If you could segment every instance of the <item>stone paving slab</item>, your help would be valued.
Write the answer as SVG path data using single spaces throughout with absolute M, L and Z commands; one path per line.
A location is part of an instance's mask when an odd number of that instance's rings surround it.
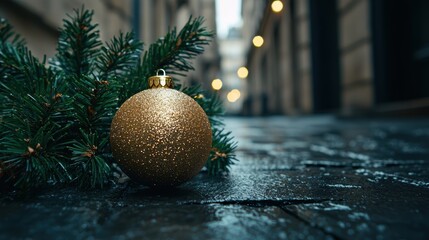
M 10 194 L 0 196 L 0 239 L 235 239 L 429 239 L 429 119 L 340 119 L 330 116 L 315 116 L 311 117 L 233 118 L 227 119 L 226 126 L 233 131 L 239 144 L 237 155 L 240 160 L 227 175 L 212 177 L 202 172 L 194 179 L 176 189 L 164 192 L 156 191 L 129 183 L 102 190 L 83 192 L 72 189 L 51 189 L 23 199 Z

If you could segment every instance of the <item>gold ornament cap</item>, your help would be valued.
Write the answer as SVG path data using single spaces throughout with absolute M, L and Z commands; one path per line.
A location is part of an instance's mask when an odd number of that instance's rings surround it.
M 158 69 L 155 76 L 153 76 L 149 77 L 148 82 L 149 80 L 149 88 L 172 88 L 174 87 L 174 83 L 172 78 L 171 77 L 166 75 L 166 73 L 164 69 Z M 160 70 L 163 74 L 164 75 L 159 75 Z

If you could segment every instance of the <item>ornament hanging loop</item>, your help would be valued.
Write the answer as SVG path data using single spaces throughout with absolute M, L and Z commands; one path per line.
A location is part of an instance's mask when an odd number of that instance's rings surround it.
M 172 78 L 170 76 L 166 75 L 166 73 L 164 69 L 159 69 L 156 71 L 156 75 L 154 76 L 149 77 L 148 82 L 149 80 L 149 88 L 153 89 L 154 88 L 172 88 L 174 87 L 174 83 Z M 159 71 L 163 73 L 163 75 L 159 75 Z
M 166 76 L 166 73 L 164 69 L 159 69 L 156 71 L 156 75 L 159 76 L 160 75 L 159 73 L 160 71 L 164 74 L 161 76 Z

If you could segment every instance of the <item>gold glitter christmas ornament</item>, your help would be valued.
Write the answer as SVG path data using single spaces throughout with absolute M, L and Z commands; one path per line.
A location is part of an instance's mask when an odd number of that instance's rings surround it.
M 212 134 L 210 124 L 204 111 L 195 100 L 183 93 L 173 89 L 173 80 L 165 74 L 165 70 L 158 70 L 163 71 L 164 75 L 157 75 L 149 78 L 149 89 L 136 94 L 123 103 L 112 120 L 110 140 L 113 155 L 121 168 L 131 179 L 152 187 L 175 186 L 187 181 L 197 174 L 205 164 L 209 156 L 212 142 Z

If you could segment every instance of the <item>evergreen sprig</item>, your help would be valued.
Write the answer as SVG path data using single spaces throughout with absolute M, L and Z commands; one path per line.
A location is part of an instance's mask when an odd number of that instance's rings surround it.
M 127 33 L 125 34 L 121 32 L 118 37 L 114 36 L 112 40 L 102 47 L 97 67 L 103 79 L 114 77 L 118 78 L 127 76 L 129 70 L 137 68 L 142 50 L 143 44 L 135 39 L 133 33 Z
M 64 25 L 61 30 L 57 48 L 57 53 L 48 67 L 44 58 L 41 62 L 35 58 L 25 46 L 25 41 L 17 34 L 6 20 L 0 18 L 0 100 L 2 104 L 0 108 L 0 184 L 6 182 L 18 188 L 32 188 L 51 183 L 74 183 L 81 187 L 101 187 L 113 180 L 113 172 L 116 168 L 110 152 L 109 139 L 110 124 L 116 111 L 123 102 L 137 92 L 147 89 L 146 79 L 155 73 L 156 69 L 163 68 L 171 75 L 182 75 L 193 69 L 191 60 L 201 53 L 214 35 L 203 26 L 203 18 L 190 19 L 179 32 L 174 28 L 164 37 L 152 44 L 147 51 L 143 52 L 143 44 L 134 38 L 132 33 L 121 33 L 105 44 L 100 41 L 97 25 L 92 23 L 93 12 L 82 8 L 64 20 Z M 209 174 L 216 174 L 227 170 L 236 159 L 234 153 L 236 144 L 230 134 L 223 131 L 223 124 L 219 117 L 223 112 L 219 98 L 215 95 L 210 96 L 198 86 L 184 87 L 177 83 L 177 89 L 187 94 L 196 100 L 208 115 L 213 131 L 213 147 L 206 165 Z
M 69 86 L 67 96 L 71 101 L 71 108 L 68 114 L 69 121 L 73 122 L 74 133 L 72 133 L 71 148 L 72 171 L 79 186 L 84 187 L 90 187 L 103 186 L 111 175 L 111 168 L 112 160 L 105 156 L 108 151 L 108 143 L 111 120 L 118 106 L 118 99 L 120 87 L 118 79 L 125 78 L 129 70 L 136 67 L 139 60 L 142 44 L 135 40 L 131 33 L 125 35 L 121 33 L 118 37 L 114 37 L 106 46 L 102 46 L 96 24 L 92 23 L 93 11 L 82 10 L 75 10 L 75 16 L 64 20 L 64 26 L 58 44 L 58 53 L 52 62 Z
M 4 176 L 0 180 L 11 181 L 16 186 L 22 188 L 34 188 L 45 184 L 50 181 L 62 182 L 67 181 L 70 177 L 66 169 L 66 159 L 65 155 L 67 151 L 65 147 L 64 138 L 67 126 L 61 126 L 58 122 L 63 106 L 63 102 L 57 93 L 63 86 L 58 83 L 58 79 L 50 69 L 45 67 L 45 62 L 39 62 L 23 44 L 16 36 L 11 39 L 14 34 L 8 24 L 1 20 L 8 31 L 0 31 L 8 36 L 2 36 L 0 46 L 0 98 L 2 102 L 0 122 L 0 159 Z
M 100 53 L 99 48 L 103 43 L 99 40 L 99 32 L 97 29 L 98 24 L 93 24 L 92 21 L 93 11 L 84 10 L 83 6 L 80 10 L 76 9 L 74 11 L 76 16 L 67 15 L 68 19 L 63 19 L 64 27 L 60 31 L 60 35 L 58 43 L 56 59 L 50 63 L 59 68 L 65 75 L 74 75 L 89 74 L 94 67 L 95 67 L 93 63 Z
M 107 183 L 111 175 L 111 166 L 102 155 L 103 150 L 108 142 L 108 137 L 101 137 L 94 133 L 88 134 L 81 129 L 81 139 L 73 141 L 72 145 L 69 149 L 72 151 L 73 157 L 70 159 L 74 162 L 73 165 L 78 183 L 79 187 L 84 188 L 93 187 L 103 187 L 103 185 Z
M 237 147 L 237 143 L 233 139 L 230 132 L 225 132 L 222 128 L 214 127 L 212 133 L 212 137 L 213 141 L 212 143 L 212 147 L 208 161 L 206 163 L 206 167 L 209 174 L 215 175 L 221 172 L 225 172 L 229 171 L 230 166 L 234 164 L 235 161 L 237 161 L 234 151 Z
M 11 43 L 15 46 L 19 47 L 25 45 L 25 43 L 24 39 L 22 39 L 20 35 L 15 33 L 13 30 L 13 27 L 5 20 L 7 19 L 0 18 L 0 41 L 2 44 L 6 42 L 10 42 Z
M 103 153 L 107 151 L 106 144 L 108 142 L 110 125 L 112 116 L 117 105 L 117 96 L 115 93 L 114 84 L 106 80 L 100 80 L 95 76 L 90 77 L 83 74 L 81 77 L 75 77 L 69 82 L 74 92 L 72 104 L 71 118 L 75 121 L 74 127 L 79 129 L 79 134 L 73 138 L 71 147 L 72 153 L 73 169 L 76 174 L 76 179 L 80 187 L 94 187 L 104 185 L 110 174 L 110 164 L 111 160 L 103 157 Z
M 142 64 L 141 66 L 143 75 L 145 79 L 151 76 L 158 69 L 162 68 L 170 74 L 173 75 L 179 75 L 184 76 L 184 72 L 186 72 L 194 69 L 190 60 L 194 58 L 198 55 L 204 53 L 204 45 L 208 45 L 214 36 L 213 32 L 207 30 L 206 27 L 203 27 L 204 19 L 200 17 L 193 19 L 191 16 L 184 27 L 178 32 L 176 28 L 174 28 L 165 35 L 165 37 L 161 38 L 149 47 L 148 51 L 144 53 Z

